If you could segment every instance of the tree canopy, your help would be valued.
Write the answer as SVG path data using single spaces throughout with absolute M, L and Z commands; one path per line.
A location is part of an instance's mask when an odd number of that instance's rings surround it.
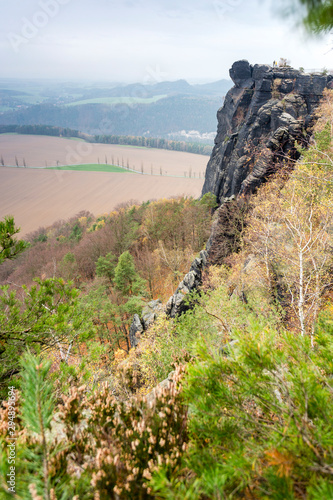
M 297 16 L 308 31 L 316 33 L 329 32 L 333 27 L 333 0 L 295 0 L 291 4 L 288 2 L 288 12 Z

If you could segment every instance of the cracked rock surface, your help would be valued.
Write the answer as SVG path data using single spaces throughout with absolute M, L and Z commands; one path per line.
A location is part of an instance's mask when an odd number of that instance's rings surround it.
M 324 89 L 333 87 L 333 75 L 307 74 L 289 67 L 273 68 L 268 65 L 250 65 L 247 60 L 236 61 L 230 70 L 230 75 L 235 85 L 227 94 L 223 106 L 217 112 L 218 126 L 214 149 L 208 164 L 202 194 L 210 192 L 215 194 L 219 203 L 239 193 L 251 193 L 273 172 L 277 169 L 285 158 L 298 159 L 298 153 L 295 147 L 295 141 L 302 142 L 307 140 L 315 108 L 318 104 Z
M 163 309 L 162 303 L 159 299 L 150 301 L 143 309 L 141 319 L 138 314 L 135 314 L 132 321 L 129 332 L 130 344 L 132 348 L 137 346 L 140 340 L 142 333 L 148 329 L 150 325 L 154 322 L 158 315 Z

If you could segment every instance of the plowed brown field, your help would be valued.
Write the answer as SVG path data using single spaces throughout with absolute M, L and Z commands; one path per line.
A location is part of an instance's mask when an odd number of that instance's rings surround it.
M 94 144 L 76 140 L 54 137 L 28 135 L 0 134 L 0 153 L 6 166 L 14 166 L 17 160 L 19 165 L 23 166 L 24 162 L 29 167 L 50 167 L 60 165 L 107 163 L 127 166 L 127 161 L 130 168 L 141 172 L 142 166 L 145 173 L 160 174 L 160 168 L 163 175 L 188 176 L 190 168 L 195 178 L 203 177 L 208 160 L 207 156 L 189 153 L 147 148 L 137 148 L 129 146 Z
M 97 157 L 110 156 L 108 160 L 111 164 L 111 157 L 117 151 L 120 158 L 123 153 L 126 165 L 126 151 L 131 167 L 135 160 L 139 170 L 142 161 L 144 167 L 152 164 L 162 168 L 164 174 L 168 171 L 168 176 L 152 175 L 143 175 L 132 173 L 81 172 L 23 168 L 14 168 L 0 167 L 0 219 L 9 214 L 14 216 L 16 222 L 21 228 L 21 237 L 41 226 L 47 226 L 60 219 L 67 219 L 83 210 L 88 210 L 95 215 L 109 212 L 120 203 L 131 200 L 142 201 L 180 195 L 199 197 L 203 182 L 203 176 L 198 180 L 199 172 L 204 172 L 209 157 L 186 153 L 148 149 L 129 148 L 121 146 L 87 144 L 65 139 L 44 137 L 11 135 L 0 135 L 0 153 L 7 165 L 14 164 L 16 156 L 21 165 L 24 157 L 27 166 L 41 166 L 47 161 L 48 165 L 54 165 L 58 159 L 60 163 L 67 164 L 66 155 L 70 154 L 68 148 L 77 149 L 78 145 L 93 146 L 93 152 L 78 159 L 75 163 L 96 163 Z M 181 175 L 181 171 L 191 168 L 197 173 L 196 178 L 185 178 L 169 177 L 169 175 Z

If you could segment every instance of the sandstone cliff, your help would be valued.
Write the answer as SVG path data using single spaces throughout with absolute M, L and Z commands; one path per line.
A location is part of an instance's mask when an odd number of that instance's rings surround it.
M 297 158 L 298 154 L 294 147 L 295 140 L 303 142 L 308 139 L 313 112 L 321 97 L 324 89 L 333 85 L 333 75 L 306 74 L 289 67 L 281 67 L 273 68 L 267 65 L 250 65 L 247 60 L 236 61 L 230 70 L 230 75 L 235 85 L 228 93 L 223 106 L 217 113 L 218 126 L 214 149 L 208 164 L 202 194 L 213 192 L 220 203 L 234 195 L 244 192 L 252 192 L 287 158 Z
M 235 85 L 227 94 L 223 107 L 217 111 L 218 126 L 214 149 L 207 166 L 202 195 L 208 192 L 214 192 L 220 205 L 219 212 L 211 231 L 211 235 L 206 248 L 193 263 L 190 270 L 166 305 L 165 311 L 168 316 L 174 317 L 184 312 L 190 307 L 186 299 L 189 293 L 199 289 L 202 279 L 202 271 L 208 262 L 215 263 L 221 260 L 220 255 L 214 255 L 214 248 L 228 231 L 223 221 L 226 217 L 231 225 L 236 225 L 246 207 L 238 206 L 238 212 L 233 210 L 233 220 L 228 213 L 228 204 L 223 203 L 238 194 L 252 192 L 286 161 L 297 159 L 299 154 L 295 147 L 295 141 L 306 144 L 310 137 L 315 109 L 326 88 L 333 87 L 333 75 L 307 74 L 289 67 L 273 67 L 266 65 L 250 65 L 248 61 L 243 60 L 235 62 L 230 70 L 230 75 Z M 138 336 L 144 329 L 141 325 L 139 317 L 134 319 L 131 329 L 131 345 L 136 346 Z M 234 244 L 227 244 L 226 254 L 235 250 Z

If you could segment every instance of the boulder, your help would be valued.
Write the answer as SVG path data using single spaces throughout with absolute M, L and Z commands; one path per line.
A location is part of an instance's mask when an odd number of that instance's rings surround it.
M 143 308 L 142 313 L 142 318 L 143 330 L 147 330 L 150 325 L 154 322 L 157 317 L 158 313 L 162 310 L 162 303 L 159 299 L 157 300 L 153 300 L 151 301 Z
M 229 71 L 230 77 L 233 81 L 237 87 L 241 88 L 253 85 L 252 72 L 252 68 L 247 60 L 241 60 L 234 63 Z

